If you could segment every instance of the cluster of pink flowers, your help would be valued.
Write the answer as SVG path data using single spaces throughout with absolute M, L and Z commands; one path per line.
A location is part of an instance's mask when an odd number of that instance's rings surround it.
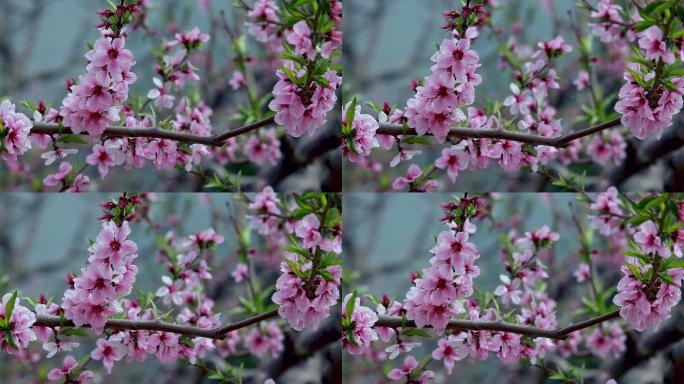
M 280 20 L 278 13 L 279 8 L 274 0 L 257 0 L 254 4 L 252 8 L 246 15 L 250 18 L 246 23 L 249 34 L 253 36 L 258 41 L 264 44 L 268 48 L 275 52 L 282 50 L 281 44 L 281 37 L 279 31 L 278 24 Z
M 620 38 L 622 30 L 621 24 L 625 23 L 621 15 L 622 9 L 620 5 L 615 4 L 613 0 L 600 0 L 597 4 L 594 11 L 591 12 L 591 17 L 597 21 L 592 24 L 592 33 L 599 38 L 599 40 L 605 43 L 610 43 L 615 41 Z
M 343 334 L 342 343 L 345 350 L 354 355 L 360 355 L 364 353 L 369 349 L 372 342 L 378 340 L 378 335 L 373 328 L 375 323 L 378 319 L 377 314 L 369 308 L 361 305 L 361 299 L 358 297 L 354 297 L 353 310 L 351 314 L 347 313 L 348 302 L 352 299 L 352 294 L 347 294 L 344 298 L 342 305 L 342 319 L 348 319 L 353 324 L 353 328 L 346 330 Z
M 276 136 L 276 129 L 268 129 L 266 130 L 262 130 L 259 134 L 253 135 L 247 140 L 244 146 L 244 153 L 251 162 L 258 165 L 269 165 L 274 166 L 282 156 L 280 148 L 281 144 L 280 140 Z
M 498 116 L 488 116 L 483 109 L 468 107 L 466 116 L 459 108 L 447 115 L 460 118 L 441 119 L 444 123 L 425 118 L 417 120 L 420 115 L 413 107 L 430 112 L 430 107 L 450 111 L 457 106 L 472 104 L 472 92 L 480 80 L 478 75 L 469 76 L 466 81 L 474 81 L 471 86 L 461 89 L 457 82 L 456 91 L 452 92 L 443 83 L 434 83 L 444 78 L 443 70 L 454 75 L 460 68 L 449 67 L 445 64 L 458 57 L 475 59 L 477 53 L 466 50 L 470 42 L 469 38 L 477 35 L 476 29 L 470 28 L 463 40 L 445 40 L 440 51 L 432 59 L 437 62 L 432 68 L 435 72 L 425 80 L 425 84 L 417 87 L 417 96 L 411 100 L 405 112 L 398 109 L 391 112 L 391 108 L 381 113 L 380 120 L 401 125 L 404 120 L 420 134 L 433 130 L 439 142 L 444 142 L 451 127 L 459 120 L 468 120 L 468 125 L 474 129 L 504 130 L 509 128 Z M 561 136 L 561 120 L 556 118 L 556 109 L 551 106 L 548 97 L 548 90 L 560 88 L 552 60 L 571 51 L 571 47 L 559 36 L 553 40 L 540 42 L 536 50 L 528 52 L 511 43 L 511 49 L 523 59 L 530 59 L 522 65 L 522 72 L 514 69 L 515 83 L 511 84 L 511 95 L 504 100 L 503 104 L 515 118 L 519 131 L 547 137 Z M 536 170 L 540 164 L 545 164 L 559 154 L 559 149 L 549 146 L 535 146 L 534 151 L 527 151 L 521 142 L 509 140 L 491 139 L 463 139 L 444 149 L 434 163 L 435 167 L 445 171 L 452 183 L 460 173 L 468 169 L 486 168 L 493 159 L 506 171 L 517 171 L 523 164 Z M 423 171 L 416 166 L 410 165 L 408 177 L 397 178 L 393 187 L 398 190 L 413 182 Z M 399 156 L 393 161 L 392 167 L 402 160 L 408 160 L 421 152 L 400 148 Z M 377 140 L 384 148 L 392 148 L 393 138 L 378 135 Z M 427 179 L 425 189 L 430 190 L 440 186 Z M 575 152 L 567 158 L 576 158 L 579 142 L 571 146 Z M 461 53 L 453 44 L 460 44 Z M 475 69 L 480 65 L 475 62 L 471 64 Z M 458 52 L 450 57 L 446 52 Z M 459 100 L 462 95 L 467 100 Z M 461 90 L 469 94 L 460 94 Z M 463 63 L 462 68 L 469 67 Z
M 414 371 L 419 368 L 419 364 L 415 357 L 408 355 L 405 359 L 402 368 L 397 368 L 393 369 L 389 372 L 388 376 L 391 380 L 396 381 L 404 379 L 410 379 L 412 376 Z M 428 384 L 433 382 L 435 378 L 434 372 L 429 370 L 424 370 L 420 375 L 415 382 L 419 384 Z
M 32 327 L 36 320 L 35 314 L 27 308 L 21 305 L 20 298 L 15 297 L 14 304 L 10 315 L 8 312 L 8 304 L 14 295 L 7 293 L 2 298 L 0 302 L 0 326 L 5 325 L 5 327 L 0 327 L 0 350 L 6 350 L 9 354 L 16 355 L 20 354 L 22 350 L 26 349 L 31 341 L 36 340 L 36 335 Z M 7 340 L 10 336 L 12 340 Z
M 654 136 L 659 139 L 664 129 L 672 125 L 673 116 L 679 113 L 684 103 L 682 97 L 684 93 L 684 77 L 678 76 L 668 77 L 662 73 L 656 73 L 663 70 L 662 64 L 674 64 L 677 58 L 672 50 L 668 45 L 661 27 L 654 25 L 644 31 L 637 33 L 635 37 L 638 41 L 638 46 L 645 59 L 651 61 L 655 70 L 651 70 L 645 65 L 634 63 L 629 63 L 624 75 L 625 83 L 619 93 L 619 100 L 614 109 L 622 115 L 621 123 L 630 129 L 633 135 L 639 139 L 644 139 L 650 136 Z M 684 51 L 679 48 L 678 54 Z
M 276 357 L 283 349 L 283 345 L 284 335 L 274 320 L 269 322 L 261 323 L 260 325 L 253 328 L 251 330 L 246 336 L 244 342 L 245 346 L 250 353 L 258 357 L 263 357 L 268 354 L 272 357 Z
M 109 125 L 119 120 L 121 108 L 116 105 L 128 100 L 128 89 L 130 84 L 134 83 L 137 77 L 131 70 L 136 61 L 132 52 L 125 48 L 125 41 L 123 37 L 112 36 L 111 31 L 104 30 L 102 36 L 94 43 L 94 48 L 84 56 L 90 61 L 86 68 L 87 74 L 79 77 L 78 83 L 69 86 L 70 93 L 63 101 L 60 113 L 64 120 L 64 124 L 70 127 L 74 133 L 87 132 L 93 139 L 97 139 Z
M 339 286 L 341 279 L 341 268 L 338 264 L 329 266 L 324 270 L 334 278 L 327 281 L 322 275 L 317 274 L 306 280 L 298 276 L 292 269 L 290 264 L 284 261 L 281 265 L 281 274 L 276 283 L 276 291 L 272 297 L 273 302 L 279 305 L 278 313 L 281 317 L 285 318 L 293 329 L 300 331 L 306 328 L 314 327 L 323 319 L 329 316 L 330 308 L 337 303 L 339 296 Z M 304 262 L 295 253 L 285 256 L 286 260 L 299 266 L 302 271 L 312 268 L 311 261 Z
M 454 228 L 440 233 L 436 244 L 430 252 L 435 256 L 430 259 L 430 267 L 422 271 L 421 277 L 414 280 L 414 284 L 407 293 L 404 304 L 407 319 L 415 321 L 417 327 L 421 328 L 428 325 L 434 328 L 436 333 L 443 333 L 450 319 L 465 312 L 463 299 L 473 294 L 473 279 L 478 276 L 480 271 L 475 262 L 479 256 L 479 252 L 473 243 L 468 242 L 469 233 L 474 233 L 475 225 L 470 225 L 468 230 Z
M 625 349 L 626 335 L 624 331 L 617 322 L 609 322 L 598 327 L 587 337 L 586 344 L 590 351 L 595 355 L 602 358 L 606 358 L 610 354 L 617 358 Z
M 276 283 L 276 290 L 271 299 L 279 306 L 278 311 L 281 317 L 285 318 L 293 329 L 300 330 L 316 326 L 320 321 L 329 315 L 330 308 L 338 302 L 341 271 L 340 264 L 320 265 L 320 258 L 328 252 L 338 256 L 341 252 L 341 227 L 338 223 L 335 227 L 321 225 L 321 220 L 316 213 L 310 213 L 299 219 L 290 219 L 289 215 L 283 213 L 278 197 L 270 187 L 266 187 L 261 193 L 257 194 L 248 207 L 257 213 L 251 217 L 253 227 L 263 236 L 274 238 L 273 243 L 285 245 L 289 235 L 298 238 L 298 245 L 302 250 L 302 254 L 285 252 L 280 266 L 281 274 Z
M 625 159 L 627 144 L 624 138 L 616 129 L 605 131 L 592 137 L 589 141 L 586 148 L 587 154 L 591 157 L 593 161 L 601 165 L 605 165 L 612 161 L 613 164 L 617 166 Z
M 375 133 L 379 126 L 378 122 L 370 114 L 361 114 L 361 105 L 355 106 L 353 120 L 350 128 L 352 137 L 343 143 L 343 152 L 352 162 L 363 162 L 363 158 L 369 156 L 374 148 L 379 146 Z M 344 106 L 342 113 L 342 125 L 348 125 L 347 116 L 347 112 L 352 103 L 350 102 Z
M 663 321 L 670 317 L 672 308 L 681 300 L 681 287 L 684 276 L 684 268 L 675 267 L 660 272 L 658 260 L 666 260 L 672 257 L 671 245 L 661 239 L 658 226 L 654 222 L 649 220 L 641 224 L 633 237 L 635 243 L 639 248 L 642 254 L 655 261 L 651 263 L 646 263 L 634 257 L 628 257 L 626 263 L 621 269 L 624 275 L 617 285 L 618 293 L 613 300 L 620 308 L 620 315 L 627 320 L 630 325 L 639 331 L 656 327 Z M 642 277 L 648 273 L 653 274 L 653 278 Z M 668 276 L 667 282 L 661 275 Z
M 303 86 L 296 85 L 281 68 L 276 73 L 279 79 L 273 90 L 274 99 L 269 104 L 269 108 L 276 113 L 275 122 L 286 127 L 288 134 L 298 138 L 304 134 L 313 135 L 317 128 L 323 125 L 326 120 L 326 115 L 334 106 L 337 99 L 336 90 L 341 83 L 342 79 L 335 70 L 328 70 L 323 77 L 326 82 L 324 86 L 312 80 Z M 289 60 L 285 65 L 293 72 L 298 80 L 307 80 L 307 74 L 305 70 L 297 70 Z
M 478 53 L 470 49 L 471 41 L 479 35 L 476 27 L 470 27 L 464 35 L 443 40 L 439 50 L 430 58 L 435 64 L 431 67 L 432 73 L 424 79 L 424 84 L 416 88 L 416 95 L 408 100 L 405 115 L 408 121 L 408 125 L 416 130 L 419 135 L 430 133 L 441 143 L 445 142 L 449 131 L 456 124 L 466 120 L 466 116 L 460 108 L 473 103 L 475 96 L 475 87 L 481 83 L 482 77 L 475 72 L 480 65 Z
M 341 2 L 329 1 L 330 14 L 325 14 L 334 25 L 324 33 L 318 32 L 320 21 L 318 17 L 312 22 L 306 19 L 299 20 L 293 26 L 282 31 L 284 38 L 283 44 L 287 43 L 295 54 L 301 56 L 302 62 L 286 59 L 282 59 L 282 66 L 275 72 L 279 80 L 273 88 L 274 99 L 269 103 L 269 108 L 276 113 L 275 122 L 285 127 L 288 133 L 296 138 L 306 134 L 311 135 L 326 122 L 326 114 L 333 109 L 337 100 L 336 91 L 342 81 L 336 70 L 329 68 L 317 69 L 318 73 L 311 73 L 317 63 L 331 59 L 334 51 L 338 50 L 342 43 L 341 26 Z M 248 15 L 256 20 L 250 23 L 250 32 L 256 36 L 258 40 L 269 44 L 275 39 L 273 26 L 277 23 L 276 5 L 271 1 L 259 1 Z
M 641 86 L 630 72 L 625 72 L 624 77 L 626 81 L 619 93 L 619 100 L 614 109 L 622 115 L 621 123 L 630 129 L 633 135 L 639 139 L 644 139 L 650 136 L 660 138 L 665 128 L 672 125 L 672 117 L 680 111 L 684 103 L 682 96 L 684 92 L 684 77 L 673 77 L 668 80 L 676 87 L 670 89 L 661 84 L 657 84 L 655 90 Z M 643 76 L 643 81 L 655 81 L 655 73 L 651 72 Z M 630 63 L 631 69 L 637 73 L 642 71 L 642 65 Z
M 67 355 L 63 361 L 62 367 L 53 369 L 49 371 L 47 375 L 47 379 L 51 381 L 58 381 L 67 379 L 67 380 L 71 377 L 74 383 L 83 384 L 91 382 L 94 378 L 94 374 L 91 370 L 86 370 L 82 372 L 74 379 L 71 375 L 78 367 L 78 363 L 76 359 L 71 355 Z
M 617 189 L 614 187 L 610 187 L 607 192 L 598 194 L 596 200 L 589 206 L 595 213 L 589 216 L 590 222 L 593 228 L 597 229 L 603 236 L 616 236 L 626 238 L 625 229 L 622 225 L 620 218 L 624 213 Z
M 29 134 L 32 127 L 31 121 L 24 115 L 15 111 L 15 105 L 6 100 L 0 104 L 0 153 L 5 160 L 15 161 L 18 156 L 28 151 L 31 147 L 31 142 L 29 139 Z
M 66 318 L 72 320 L 76 326 L 90 325 L 97 334 L 102 333 L 106 322 L 110 316 L 121 312 L 121 306 L 120 297 L 128 295 L 131 291 L 138 269 L 132 262 L 137 258 L 137 246 L 133 241 L 128 239 L 131 232 L 129 224 L 126 220 L 118 226 L 113 220 L 103 222 L 102 228 L 94 243 L 88 249 L 91 255 L 88 259 L 89 265 L 81 270 L 81 275 L 71 281 L 71 288 L 65 292 L 62 306 Z

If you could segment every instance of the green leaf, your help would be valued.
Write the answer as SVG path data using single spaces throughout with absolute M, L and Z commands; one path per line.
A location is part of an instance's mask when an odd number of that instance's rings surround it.
M 16 301 L 17 297 L 17 293 L 16 289 L 13 293 L 13 294 L 6 304 L 5 312 L 6 326 L 8 326 Z
M 346 112 L 346 121 L 347 135 L 351 135 L 351 128 L 353 124 L 357 102 L 357 101 L 356 97 L 354 97 L 351 102 Z
M 355 301 L 357 297 L 357 292 L 358 291 L 354 290 L 350 298 L 347 302 L 345 309 L 346 316 L 345 316 L 347 321 L 350 321 L 351 315 L 353 312 L 355 304 Z
M 70 143 L 79 144 L 88 144 L 88 143 L 84 138 L 79 135 L 74 135 L 68 134 L 70 135 L 63 135 L 59 137 L 58 142 L 67 143 L 72 144 Z
M 12 332 L 8 329 L 6 329 L 5 332 L 6 337 L 5 337 L 9 345 L 15 349 L 19 349 L 13 338 Z
M 88 332 L 86 330 L 78 328 L 67 328 L 60 332 L 62 335 L 69 336 L 77 336 L 84 337 L 88 336 Z

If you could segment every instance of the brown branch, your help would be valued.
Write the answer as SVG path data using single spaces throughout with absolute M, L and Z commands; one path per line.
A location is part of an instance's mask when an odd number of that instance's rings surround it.
M 615 310 L 606 314 L 574 324 L 564 328 L 550 329 L 545 329 L 529 326 L 496 321 L 458 320 L 452 320 L 448 323 L 447 328 L 454 330 L 489 331 L 494 331 L 507 332 L 536 337 L 541 337 L 553 339 L 564 339 L 571 333 L 619 317 L 619 310 Z M 374 326 L 381 326 L 394 328 L 399 327 L 416 327 L 415 322 L 411 321 L 406 321 L 398 317 L 381 316 Z
M 620 117 L 607 122 L 594 126 L 563 136 L 551 138 L 536 135 L 497 129 L 495 130 L 487 129 L 453 128 L 448 132 L 448 137 L 479 139 L 496 139 L 516 141 L 536 145 L 542 145 L 554 147 L 565 147 L 571 142 L 580 138 L 585 137 L 610 128 L 620 125 Z M 414 128 L 404 129 L 403 126 L 394 124 L 381 124 L 376 134 L 390 135 L 394 136 L 407 135 L 418 135 Z
M 192 144 L 203 144 L 213 146 L 219 146 L 229 139 L 255 130 L 274 123 L 274 117 L 270 117 L 251 124 L 246 125 L 223 133 L 210 136 L 202 136 L 190 133 L 173 131 L 159 128 L 130 128 L 113 126 L 108 128 L 104 131 L 103 136 L 116 137 L 141 137 L 167 139 Z M 56 124 L 41 123 L 35 122 L 31 131 L 32 134 L 45 134 L 49 135 L 68 134 L 73 134 L 72 130 L 68 127 L 61 128 Z M 80 134 L 87 134 L 87 132 L 83 132 Z
M 277 309 L 214 329 L 206 329 L 192 326 L 169 323 L 155 320 L 140 320 L 118 319 L 109 319 L 105 325 L 105 328 L 124 330 L 139 330 L 168 332 L 195 337 L 203 337 L 213 339 L 222 339 L 229 332 L 255 324 L 278 315 Z M 75 327 L 73 321 L 69 320 L 62 320 L 59 316 L 43 315 L 36 314 L 36 321 L 32 326 L 52 327 Z

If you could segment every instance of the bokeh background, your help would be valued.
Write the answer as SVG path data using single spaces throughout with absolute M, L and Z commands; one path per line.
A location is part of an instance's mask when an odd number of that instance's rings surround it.
M 87 45 L 100 37 L 96 27 L 99 21 L 96 11 L 108 7 L 106 0 L 0 0 L 0 100 L 8 98 L 17 105 L 24 99 L 35 104 L 41 99 L 58 110 L 66 93 L 63 82 L 68 78 L 75 78 L 85 73 Z M 223 26 L 223 13 L 229 26 L 238 33 L 244 32 L 245 11 L 235 11 L 232 0 L 152 0 L 153 7 L 149 14 L 147 24 L 161 33 L 168 42 L 176 32 L 189 30 L 196 26 L 212 38 L 192 59 L 201 78 L 198 92 L 215 113 L 211 119 L 215 133 L 238 127 L 241 123 L 230 119 L 238 110 L 238 104 L 246 102 L 244 89 L 233 91 L 229 84 L 234 68 L 231 41 Z M 269 184 L 282 191 L 322 190 L 340 191 L 341 154 L 334 150 L 339 107 L 329 113 L 329 122 L 312 137 L 296 139 L 284 137 L 280 140 L 285 159 L 278 165 L 259 168 L 249 163 L 238 162 L 227 166 L 232 173 L 242 172 L 243 190 L 260 189 Z M 87 173 L 100 191 L 200 191 L 205 181 L 200 177 L 174 170 L 159 172 L 149 165 L 143 169 L 127 171 L 117 166 L 105 180 L 100 180 L 96 171 Z M 139 78 L 131 87 L 130 97 L 146 95 L 153 86 L 155 58 L 153 51 L 161 42 L 160 36 L 150 37 L 143 30 L 132 31 L 126 47 L 135 53 L 137 64 L 132 68 Z M 56 166 L 44 167 L 39 157 L 40 151 L 33 149 L 32 156 L 24 156 L 21 160 L 37 172 L 21 179 L 9 172 L 4 164 L 0 164 L 0 184 L 3 190 L 30 191 L 32 179 L 41 181 L 47 174 L 56 172 Z M 276 79 L 273 69 L 264 63 L 255 63 L 250 66 L 259 96 L 270 94 Z M 263 56 L 261 49 L 251 37 L 247 36 L 249 53 L 259 58 Z M 88 145 L 76 145 L 80 152 L 69 160 L 82 159 L 92 151 Z M 217 165 L 205 160 L 206 171 L 216 170 Z M 309 155 L 311 160 L 304 162 L 299 161 L 302 155 Z
M 411 285 L 410 274 L 428 267 L 435 236 L 448 228 L 438 220 L 443 214 L 439 205 L 463 194 L 432 193 L 428 194 L 398 194 L 348 193 L 344 196 L 345 216 L 344 261 L 345 278 L 343 285 L 347 293 L 357 288 L 360 296 L 370 294 L 380 298 L 386 293 L 394 300 L 403 300 Z M 577 200 L 578 195 L 566 193 L 541 194 L 533 193 L 503 193 L 484 197 L 494 203 L 493 220 L 474 221 L 478 231 L 469 238 L 478 248 L 480 256 L 476 263 L 482 272 L 474 281 L 475 291 L 492 291 L 500 284 L 499 275 L 505 273 L 501 260 L 502 251 L 501 238 L 513 230 L 519 235 L 546 225 L 561 235 L 548 258 L 543 259 L 550 277 L 548 292 L 558 303 L 556 314 L 560 327 L 585 318 L 573 315 L 581 305 L 580 298 L 589 294 L 589 285 L 577 283 L 573 275 L 581 261 L 579 237 L 573 214 L 586 226 L 587 205 Z M 669 377 L 680 377 L 672 368 L 681 369 L 683 363 L 672 365 L 671 352 L 684 350 L 684 310 L 681 304 L 674 309 L 672 318 L 656 331 L 641 333 L 627 330 L 629 342 L 664 337 L 653 351 L 634 350 L 635 345 L 628 346 L 628 351 L 641 355 L 634 366 L 627 367 L 622 360 L 611 357 L 601 360 L 586 353 L 571 361 L 576 367 L 586 363 L 588 383 L 606 383 L 605 375 L 611 368 L 620 373 L 618 383 L 661 383 Z M 540 369 L 519 364 L 504 365 L 494 355 L 483 362 L 457 361 L 452 376 L 446 376 L 442 361 L 432 362 L 430 366 L 436 371 L 438 383 L 460 382 L 488 384 L 509 383 L 553 383 Z M 387 378 L 388 369 L 400 367 L 406 354 L 402 354 L 394 360 L 378 364 L 344 353 L 344 381 L 351 383 L 391 382 Z M 594 236 L 594 247 L 602 251 L 594 259 L 596 271 L 604 287 L 614 287 L 621 276 L 619 269 L 622 255 L 608 256 L 604 239 L 597 232 Z M 418 359 L 429 354 L 436 348 L 437 338 L 412 338 L 422 343 L 413 355 Z M 374 346 L 380 350 L 393 343 L 377 342 Z M 553 353 L 548 356 L 549 362 L 556 362 L 558 354 Z M 367 299 L 363 305 L 376 309 Z
M 460 8 L 460 2 L 451 0 L 346 0 L 345 4 L 344 41 L 343 58 L 345 68 L 344 99 L 346 104 L 356 95 L 360 102 L 391 103 L 393 107 L 404 109 L 408 99 L 414 95 L 410 81 L 423 78 L 430 73 L 431 57 L 448 33 L 440 29 L 444 22 L 442 11 Z M 508 70 L 501 69 L 497 47 L 514 35 L 519 44 L 534 46 L 541 40 L 549 40 L 559 35 L 576 48 L 570 54 L 559 60 L 558 71 L 561 89 L 549 93 L 552 105 L 557 108 L 565 133 L 587 127 L 587 123 L 576 123 L 575 118 L 581 114 L 581 105 L 589 103 L 589 93 L 577 92 L 573 84 L 579 70 L 579 56 L 575 34 L 570 21 L 578 22 L 584 35 L 588 33 L 589 12 L 576 9 L 576 1 L 556 0 L 501 0 L 493 15 L 494 34 L 490 28 L 484 28 L 472 48 L 479 53 L 482 66 L 477 70 L 484 80 L 476 89 L 475 107 L 483 107 L 486 100 L 502 102 L 510 93 L 509 88 L 512 78 Z M 602 191 L 614 184 L 625 191 L 662 190 L 666 189 L 681 190 L 684 174 L 684 127 L 678 117 L 668 136 L 656 144 L 653 140 L 633 145 L 633 153 L 628 151 L 629 165 L 616 167 L 611 164 L 604 169 L 592 163 L 582 164 L 572 169 L 575 173 L 587 172 L 587 189 Z M 443 177 L 442 189 L 446 191 L 559 191 L 544 178 L 527 171 L 507 174 L 496 163 L 483 170 L 461 172 L 454 185 Z M 385 190 L 397 176 L 405 176 L 408 165 L 412 162 L 425 166 L 436 159 L 444 146 L 418 146 L 424 153 L 391 169 L 388 165 L 397 150 L 376 149 L 371 159 L 386 166 L 380 177 L 368 171 L 364 171 L 348 160 L 344 161 L 344 188 L 349 191 Z M 598 63 L 596 77 L 605 94 L 617 91 L 622 84 L 622 73 Z M 602 54 L 603 48 L 599 40 L 594 40 L 595 55 Z M 364 108 L 364 113 L 374 114 L 370 108 Z M 645 153 L 656 154 L 648 158 Z M 616 1 L 621 4 L 629 1 Z

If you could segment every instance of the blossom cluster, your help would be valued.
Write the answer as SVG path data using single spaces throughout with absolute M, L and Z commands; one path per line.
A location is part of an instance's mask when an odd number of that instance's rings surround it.
M 639 64 L 629 65 L 631 70 L 625 73 L 624 78 L 626 82 L 620 90 L 619 95 L 620 99 L 615 107 L 616 111 L 620 112 L 622 116 L 621 120 L 622 124 L 630 129 L 633 135 L 639 139 L 644 139 L 650 136 L 654 136 L 659 139 L 666 128 L 672 125 L 673 116 L 679 113 L 684 103 L 682 96 L 684 92 L 684 77 L 678 76 L 669 78 L 669 87 L 659 83 L 656 78 L 656 74 L 646 67 Z M 642 76 L 643 70 L 647 72 Z M 647 36 L 641 39 L 648 39 Z
M 13 355 L 19 355 L 23 349 L 26 349 L 31 341 L 36 340 L 36 335 L 32 327 L 36 320 L 35 314 L 22 304 L 16 293 L 12 294 L 6 293 L 0 302 L 0 350 L 4 350 Z
M 443 40 L 438 51 L 430 58 L 435 64 L 431 67 L 432 73 L 424 79 L 423 85 L 417 87 L 415 96 L 408 100 L 405 114 L 409 127 L 415 128 L 419 135 L 430 133 L 441 143 L 445 142 L 449 131 L 451 127 L 466 120 L 466 116 L 460 108 L 473 103 L 475 96 L 475 87 L 481 83 L 482 77 L 475 72 L 480 65 L 478 53 L 470 49 L 471 41 L 479 35 L 476 27 L 471 27 L 462 35 Z
M 86 68 L 87 74 L 79 77 L 78 82 L 67 84 L 70 92 L 67 97 L 63 100 L 60 115 L 63 119 L 64 124 L 70 127 L 75 134 L 86 132 L 94 139 L 98 139 L 109 125 L 119 120 L 119 116 L 121 109 L 119 105 L 127 100 L 129 86 L 135 82 L 137 77 L 131 70 L 136 61 L 132 52 L 125 48 L 125 37 L 113 35 L 111 30 L 102 30 L 102 35 L 95 43 L 93 48 L 85 56 L 89 62 Z
M 29 139 L 29 134 L 32 127 L 31 121 L 23 114 L 15 112 L 15 105 L 6 100 L 0 104 L 0 155 L 6 160 L 15 161 L 18 156 L 28 151 L 31 147 L 31 143 Z
M 342 79 L 332 65 L 332 61 L 342 42 L 341 24 L 342 6 L 341 1 L 329 1 L 328 7 L 318 7 L 311 13 L 308 6 L 293 16 L 300 19 L 294 25 L 281 31 L 282 47 L 286 52 L 281 56 L 281 66 L 276 72 L 278 80 L 273 89 L 274 98 L 268 105 L 271 110 L 276 112 L 275 121 L 286 128 L 287 133 L 297 138 L 305 134 L 311 135 L 326 122 L 326 114 L 334 108 L 337 99 L 336 90 L 341 84 Z M 258 40 L 270 47 L 277 38 L 278 7 L 273 0 L 257 1 L 250 13 L 249 30 Z M 320 29 L 321 19 L 327 20 L 333 26 L 323 33 Z M 290 12 L 289 7 L 282 12 Z M 300 17 L 310 13 L 310 17 Z
M 681 253 L 677 256 L 673 255 L 670 239 L 663 242 L 661 235 L 665 230 L 650 220 L 641 224 L 633 237 L 639 252 L 643 257 L 629 256 L 621 270 L 624 275 L 617 285 L 618 294 L 614 298 L 615 304 L 620 305 L 620 315 L 627 320 L 630 325 L 638 331 L 643 331 L 648 328 L 655 328 L 663 321 L 669 318 L 673 307 L 678 304 L 681 298 L 681 288 L 684 277 L 684 268 L 679 267 L 667 268 L 667 261 L 673 257 L 681 257 Z M 676 242 L 680 250 L 684 243 L 684 239 L 680 239 L 677 232 Z
M 288 236 L 293 242 L 287 247 L 280 264 L 280 275 L 276 283 L 276 290 L 271 299 L 277 304 L 279 315 L 287 320 L 290 326 L 296 330 L 314 327 L 323 319 L 329 316 L 331 307 L 339 301 L 339 288 L 342 270 L 337 257 L 341 252 L 342 230 L 338 208 L 330 201 L 321 199 L 317 196 L 312 196 L 308 199 L 298 199 L 290 203 L 288 208 L 268 186 L 254 198 L 249 207 L 254 213 L 250 215 L 254 228 L 271 243 L 288 244 Z
M 76 326 L 90 325 L 96 333 L 101 334 L 109 317 L 123 311 L 120 297 L 126 297 L 131 291 L 138 271 L 138 267 L 133 264 L 138 255 L 137 244 L 129 239 L 131 232 L 130 225 L 126 218 L 135 205 L 133 201 L 123 200 L 123 207 L 116 207 L 121 210 L 116 222 L 113 218 L 108 218 L 103 222 L 101 230 L 94 242 L 88 249 L 90 254 L 87 267 L 81 269 L 81 275 L 69 280 L 70 288 L 64 294 L 62 305 L 65 317 L 73 321 Z
M 679 113 L 684 103 L 682 99 L 684 92 L 684 78 L 673 70 L 684 56 L 684 47 L 679 41 L 669 36 L 672 17 L 669 22 L 662 13 L 665 9 L 650 8 L 651 14 L 644 10 L 632 10 L 630 19 L 625 13 L 622 7 L 611 0 L 600 0 L 590 14 L 594 22 L 592 27 L 593 34 L 624 58 L 629 55 L 627 66 L 624 70 L 624 84 L 618 94 L 619 99 L 614 109 L 621 114 L 621 124 L 630 129 L 635 138 L 642 139 L 653 136 L 659 139 L 666 128 L 672 125 L 673 116 Z M 667 10 L 674 14 L 675 9 Z

